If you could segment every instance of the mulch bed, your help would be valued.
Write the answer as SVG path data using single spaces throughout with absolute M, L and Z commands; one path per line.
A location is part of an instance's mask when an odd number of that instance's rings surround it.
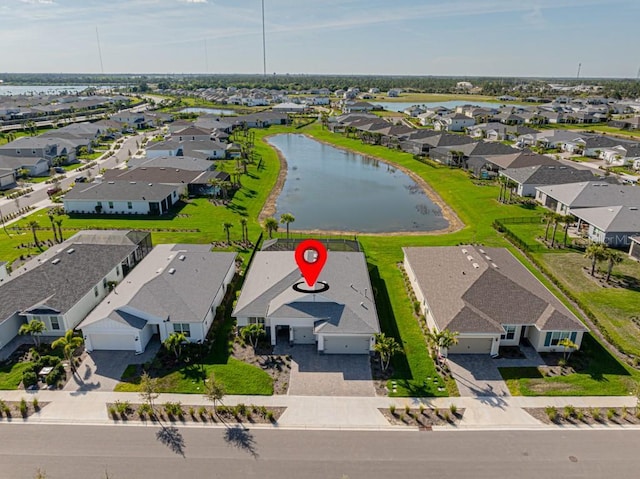
M 453 412 L 449 409 L 426 408 L 422 409 L 410 408 L 396 408 L 394 412 L 389 408 L 379 408 L 379 410 L 392 425 L 408 426 L 428 429 L 434 426 L 458 425 L 463 416 L 465 409 L 458 409 Z
M 634 408 L 592 408 L 574 408 L 570 405 L 563 408 L 524 408 L 525 411 L 538 420 L 545 424 L 558 425 L 634 425 L 640 424 L 640 413 Z
M 392 366 L 389 366 L 386 371 L 383 371 L 379 355 L 378 354 L 370 356 L 370 362 L 372 377 L 376 394 L 378 396 L 388 396 L 389 390 L 388 392 L 387 386 L 388 380 L 393 377 L 393 370 Z
M 255 351 L 253 347 L 236 342 L 234 342 L 232 356 L 239 360 L 258 367 L 262 369 L 266 372 L 273 378 L 274 388 L 274 394 L 286 394 L 290 382 L 291 360 L 290 356 L 286 355 L 276 355 L 272 354 L 272 347 L 265 344 L 259 344 Z
M 116 421 L 149 421 L 153 422 L 166 421 L 180 423 L 223 424 L 227 423 L 250 424 L 276 424 L 287 407 L 269 407 L 241 404 L 233 406 L 218 405 L 215 413 L 213 406 L 198 405 L 188 406 L 173 402 L 172 414 L 167 413 L 165 405 L 155 405 L 155 414 L 150 415 L 141 411 L 142 403 L 107 403 L 107 410 L 109 417 Z
M 39 411 L 49 403 L 47 402 L 39 402 L 35 408 L 32 400 L 26 402 L 27 407 L 24 414 L 21 413 L 20 408 L 20 401 L 4 401 L 0 400 L 0 420 L 7 420 L 23 418 L 27 418 Z

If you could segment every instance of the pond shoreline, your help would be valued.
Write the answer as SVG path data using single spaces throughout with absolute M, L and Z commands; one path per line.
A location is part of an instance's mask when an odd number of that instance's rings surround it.
M 411 170 L 403 166 L 385 159 L 363 153 L 353 149 L 336 145 L 330 142 L 321 140 L 306 133 L 283 133 L 287 134 L 300 134 L 308 138 L 335 148 L 375 160 L 398 169 L 411 178 L 423 191 L 432 202 L 439 207 L 448 223 L 447 227 L 436 230 L 422 231 L 368 232 L 341 230 L 322 230 L 318 229 L 308 230 L 302 230 L 291 228 L 291 232 L 308 234 L 368 236 L 418 236 L 448 234 L 461 230 L 465 225 L 451 208 L 424 179 Z M 288 165 L 285 157 L 277 147 L 265 140 L 271 137 L 281 133 L 263 137 L 268 146 L 274 149 L 279 159 L 280 165 L 280 171 L 276 183 L 270 193 L 258 217 L 258 221 L 262 224 L 265 218 L 275 215 L 277 200 L 284 186 L 288 171 Z

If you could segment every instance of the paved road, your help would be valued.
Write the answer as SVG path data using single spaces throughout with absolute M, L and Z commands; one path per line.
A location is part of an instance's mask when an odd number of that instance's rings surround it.
M 0 432 L 0 478 L 33 478 L 38 467 L 50 477 L 104 478 L 106 470 L 110 479 L 136 478 L 219 477 L 299 478 L 393 478 L 400 477 L 475 478 L 516 477 L 524 479 L 546 477 L 579 478 L 637 478 L 640 460 L 636 450 L 640 440 L 640 431 L 584 431 L 424 432 L 358 432 L 249 430 L 216 428 L 178 428 L 110 426 L 38 426 L 1 424 Z

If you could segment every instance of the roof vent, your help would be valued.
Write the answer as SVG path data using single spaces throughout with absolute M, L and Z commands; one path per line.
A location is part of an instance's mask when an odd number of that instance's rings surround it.
M 69 254 L 71 254 L 76 251 L 75 250 L 74 248 L 70 248 L 67 252 Z
M 185 255 L 180 255 L 179 258 L 180 261 L 184 261 L 186 257 Z
M 487 260 L 491 261 L 491 258 L 487 255 L 485 256 Z
M 153 186 L 153 183 L 149 183 L 148 186 L 151 186 L 149 187 Z
M 134 181 L 130 181 L 130 184 L 136 184 L 136 182 Z
M 480 253 L 485 254 L 485 251 L 482 249 L 478 249 Z
M 467 255 L 467 259 L 470 261 L 473 261 L 473 257 L 471 255 Z
M 61 261 L 60 258 L 57 258 L 51 261 L 52 264 L 57 264 Z
M 113 184 L 116 182 L 112 181 L 109 181 L 108 184 Z
M 628 209 L 633 210 L 635 210 L 633 211 L 638 210 L 638 208 L 634 206 L 633 206 Z
M 478 263 L 474 263 L 472 264 L 475 269 L 478 269 L 479 268 L 479 264 Z
M 169 274 L 174 274 L 176 270 L 175 268 L 170 268 L 168 271 Z
M 498 269 L 498 268 L 497 264 L 496 264 L 492 262 L 491 264 L 494 268 Z
M 463 248 L 462 251 L 463 254 L 467 254 L 469 252 L 467 250 Z

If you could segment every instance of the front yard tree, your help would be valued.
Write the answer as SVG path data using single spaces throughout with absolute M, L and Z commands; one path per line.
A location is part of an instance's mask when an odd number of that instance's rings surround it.
M 230 230 L 233 226 L 233 224 L 229 222 L 224 222 L 223 225 L 223 227 L 226 233 L 227 239 L 227 244 L 229 245 L 231 244 L 230 239 Z
M 433 330 L 428 333 L 428 338 L 433 345 L 437 348 L 437 360 L 439 364 L 439 357 L 443 350 L 448 349 L 452 346 L 458 343 L 458 332 L 453 332 L 447 329 L 441 331 L 437 331 L 434 327 Z
M 605 245 L 601 243 L 592 243 L 586 248 L 585 257 L 592 261 L 591 270 L 590 274 L 593 276 L 595 275 L 595 270 L 598 262 L 604 260 L 606 252 Z
M 154 378 L 150 377 L 146 371 L 141 375 L 140 386 L 140 396 L 143 401 L 148 404 L 152 411 L 154 411 L 154 401 L 158 398 L 160 389 L 160 383 L 158 378 Z
M 253 348 L 255 349 L 260 338 L 265 335 L 265 330 L 263 325 L 261 324 L 254 323 L 241 328 L 240 333 L 243 340 L 250 343 Z
M 565 360 L 565 361 L 569 359 L 572 352 L 578 349 L 578 345 L 573 342 L 570 338 L 564 338 L 559 341 L 558 340 L 558 345 L 563 347 L 563 356 Z
M 618 251 L 611 249 L 606 249 L 605 252 L 605 256 L 608 263 L 607 271 L 606 282 L 610 281 L 611 274 L 614 266 L 621 263 L 623 259 L 622 255 Z
M 546 211 L 543 216 L 544 221 L 545 220 L 546 224 L 544 240 L 546 242 L 548 239 L 548 235 L 551 223 L 553 222 L 555 215 L 556 214 L 552 211 Z
M 275 218 L 271 217 L 267 217 L 264 221 L 263 227 L 267 232 L 269 236 L 269 239 L 272 239 L 273 233 L 273 232 L 278 230 L 279 224 L 277 220 Z
M 380 355 L 382 370 L 387 371 L 390 361 L 395 354 L 403 352 L 403 350 L 399 343 L 393 337 L 387 336 L 383 333 L 379 333 L 375 335 L 375 343 L 374 350 Z
M 242 231 L 242 239 L 243 243 L 244 243 L 248 242 L 248 238 L 247 219 L 243 216 L 240 220 L 241 227 Z
M 295 222 L 295 217 L 290 213 L 285 213 L 281 215 L 280 219 L 280 223 L 285 224 L 286 224 L 286 228 L 287 240 L 289 240 L 289 227 L 290 223 Z
M 54 241 L 57 243 L 61 242 L 59 241 L 58 240 L 57 231 L 55 223 L 54 215 L 50 212 L 49 211 L 48 216 L 50 220 L 53 233 L 54 237 Z
M 34 346 L 38 347 L 40 343 L 39 336 L 46 330 L 46 326 L 44 322 L 39 320 L 33 320 L 21 325 L 19 329 L 19 334 L 22 335 L 28 334 L 31 335 L 34 341 Z
M 59 241 L 63 243 L 64 239 L 61 226 L 63 221 L 63 219 L 61 218 L 57 218 L 56 220 L 55 218 L 55 223 L 57 226 L 58 231 Z
M 31 220 L 28 224 L 28 225 L 31 229 L 33 236 L 35 246 L 39 248 L 40 246 L 36 231 L 40 227 L 38 222 L 34 220 Z
M 53 349 L 62 348 L 64 356 L 69 362 L 72 371 L 75 372 L 76 368 L 73 359 L 73 353 L 81 346 L 83 342 L 81 337 L 74 335 L 74 331 L 70 329 L 66 331 L 65 335 L 59 338 L 52 342 L 51 347 Z
M 554 225 L 552 235 L 551 244 L 551 248 L 555 247 L 556 235 L 557 229 L 560 222 L 563 221 L 563 215 L 558 214 L 554 214 L 553 221 Z
M 213 372 L 210 377 L 205 381 L 204 387 L 205 391 L 204 398 L 212 402 L 214 411 L 217 415 L 216 407 L 218 402 L 221 402 L 224 397 L 226 393 L 225 389 L 223 384 L 216 379 Z
M 163 344 L 166 349 L 174 353 L 176 360 L 179 360 L 182 351 L 182 347 L 188 340 L 184 333 L 180 332 L 173 332 L 164 340 Z

